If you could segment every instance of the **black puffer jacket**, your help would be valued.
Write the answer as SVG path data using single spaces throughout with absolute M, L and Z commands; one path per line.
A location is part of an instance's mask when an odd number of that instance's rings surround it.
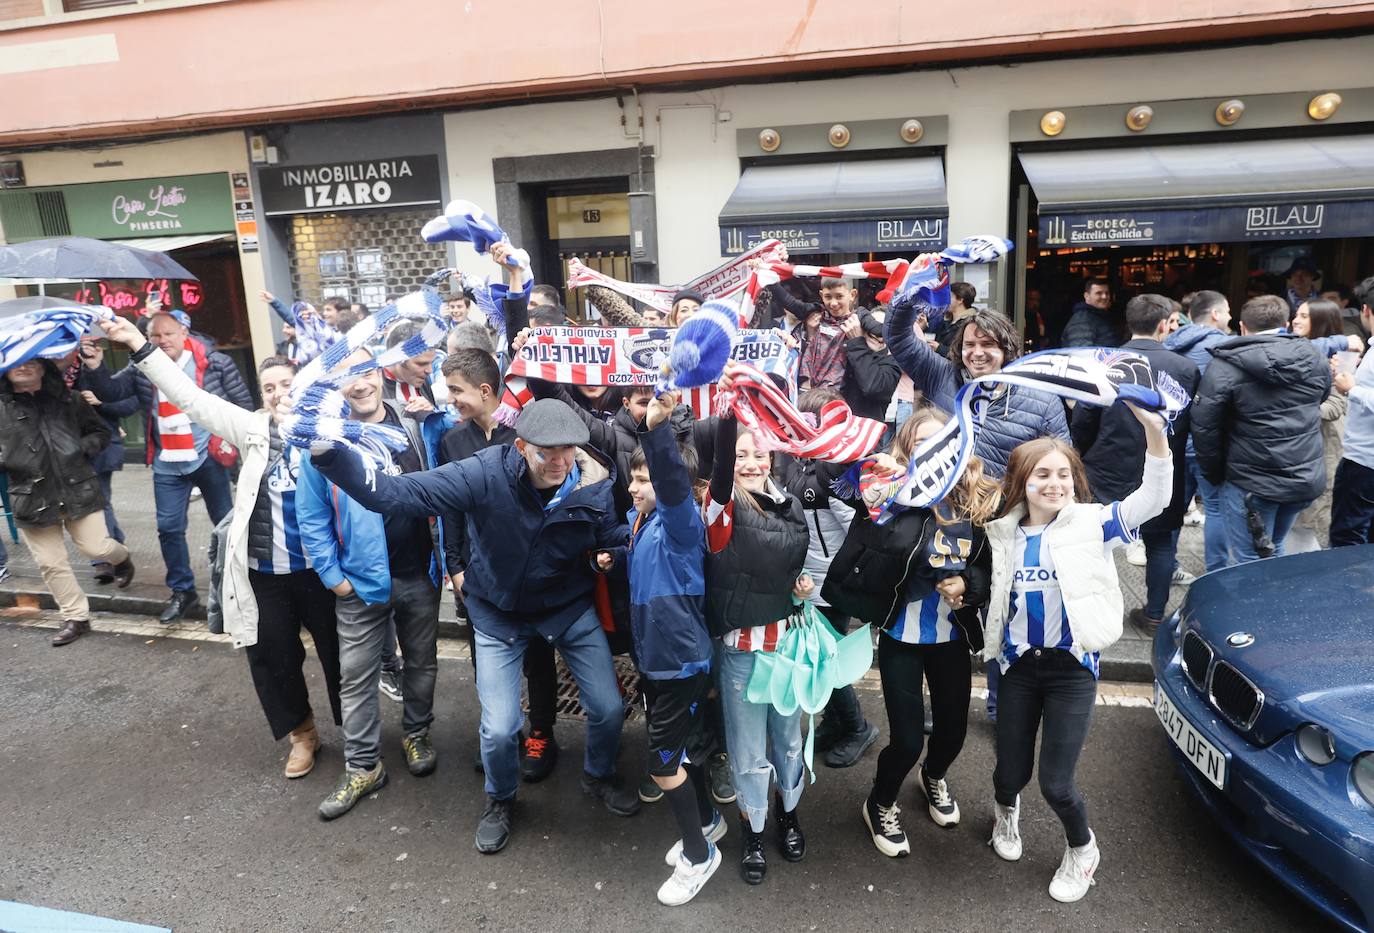
M 1111 310 L 1104 311 L 1080 301 L 1074 308 L 1070 318 L 1063 331 L 1060 342 L 1062 347 L 1103 347 L 1112 348 L 1119 347 L 1123 340 L 1122 317 Z
M 1320 406 L 1330 393 L 1333 382 L 1328 362 L 1310 340 L 1290 334 L 1263 334 L 1230 339 L 1212 349 L 1213 361 L 1204 372 L 1192 409 L 1192 434 L 1199 467 L 1211 483 L 1229 482 L 1261 498 L 1282 503 L 1304 503 L 1315 499 L 1326 487 Z
M 44 360 L 44 377 L 38 393 L 15 393 L 8 378 L 0 377 L 0 472 L 6 473 L 15 521 L 25 525 L 45 526 L 57 523 L 62 516 L 72 520 L 103 510 L 105 502 L 92 461 L 110 443 L 111 433 L 104 421 L 80 396 L 69 390 L 53 364 Z

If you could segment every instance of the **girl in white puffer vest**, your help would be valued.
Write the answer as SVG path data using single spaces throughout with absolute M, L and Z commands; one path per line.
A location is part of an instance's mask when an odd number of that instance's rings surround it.
M 1055 438 L 1044 437 L 1021 444 L 1012 452 L 1004 482 L 1002 516 L 985 527 L 993 559 L 991 595 L 985 627 L 984 656 L 1001 668 L 999 713 L 996 725 L 995 824 L 990 844 L 998 856 L 1011 862 L 1020 859 L 1019 793 L 1032 776 L 1037 732 L 1043 730 L 1039 764 L 1041 793 L 1065 825 L 1066 851 L 1048 891 L 1059 902 L 1076 902 L 1088 892 L 1100 859 L 1096 838 L 1088 824 L 1086 807 L 1073 778 L 1085 742 L 1095 700 L 1100 652 L 1121 637 L 1124 606 L 1111 551 L 1135 539 L 1140 524 L 1164 511 L 1172 492 L 1172 460 L 1160 415 L 1131 408 L 1144 427 L 1147 444 L 1142 485 L 1123 500 L 1105 505 L 1092 503 L 1082 463 L 1075 449 Z

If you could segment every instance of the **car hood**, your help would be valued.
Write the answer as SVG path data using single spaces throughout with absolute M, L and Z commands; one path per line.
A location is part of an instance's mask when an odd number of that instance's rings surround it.
M 1205 637 L 1216 653 L 1252 680 L 1266 695 L 1266 705 L 1284 708 L 1298 721 L 1316 721 L 1374 749 L 1374 637 L 1374 544 L 1257 561 L 1205 575 L 1192 585 L 1185 608 L 1189 624 Z M 1245 632 L 1255 639 L 1250 646 L 1238 648 L 1227 644 L 1228 635 Z

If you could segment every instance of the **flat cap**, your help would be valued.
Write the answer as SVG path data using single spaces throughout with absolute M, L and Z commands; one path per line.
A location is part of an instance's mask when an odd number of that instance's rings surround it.
M 548 448 L 568 446 L 580 446 L 589 442 L 590 437 L 588 428 L 578 416 L 562 401 L 555 399 L 539 399 L 525 406 L 517 418 L 515 428 L 518 437 L 535 446 Z

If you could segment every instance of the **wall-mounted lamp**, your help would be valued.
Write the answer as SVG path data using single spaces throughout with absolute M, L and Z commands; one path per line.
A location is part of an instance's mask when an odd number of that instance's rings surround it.
M 1054 110 L 1044 114 L 1040 121 L 1040 128 L 1043 134 L 1051 137 L 1060 135 L 1063 131 L 1067 122 L 1066 116 L 1062 111 Z
M 901 126 L 899 133 L 902 140 L 910 145 L 920 141 L 924 134 L 924 127 L 920 120 L 914 119 L 908 119 Z
M 836 148 L 843 148 L 850 142 L 851 136 L 850 130 L 844 124 L 834 124 L 828 132 L 828 140 L 831 145 Z
M 1142 131 L 1150 125 L 1154 115 L 1152 107 L 1145 105 L 1138 105 L 1127 112 L 1125 119 L 1126 126 L 1131 130 L 1137 132 Z
M 1232 99 L 1221 102 L 1217 107 L 1214 114 L 1216 122 L 1222 126 L 1232 126 L 1240 120 L 1245 110 L 1245 103 L 1239 99 Z
M 758 142 L 760 148 L 765 152 L 774 152 L 780 147 L 781 141 L 781 135 L 774 129 L 768 128 L 763 130 L 759 133 Z
M 1325 120 L 1332 116 L 1342 104 L 1342 98 L 1340 94 L 1335 92 L 1328 92 L 1316 96 L 1309 101 L 1307 111 L 1312 119 L 1320 121 Z

